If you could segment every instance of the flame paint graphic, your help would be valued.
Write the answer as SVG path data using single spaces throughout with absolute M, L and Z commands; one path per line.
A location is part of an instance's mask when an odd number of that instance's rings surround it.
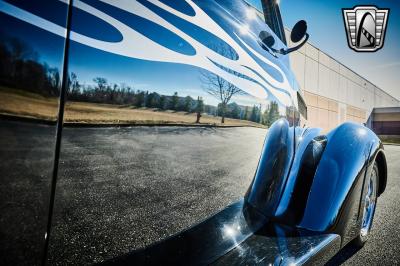
M 249 94 L 262 99 L 267 99 L 270 93 L 285 106 L 291 105 L 292 101 L 295 97 L 295 93 L 282 69 L 252 48 L 235 33 L 240 43 L 238 43 L 199 7 L 191 1 L 184 0 L 195 12 L 194 17 L 180 12 L 161 2 L 154 0 L 147 1 L 164 10 L 217 36 L 231 46 L 238 56 L 232 59 L 223 56 L 193 38 L 148 8 L 137 1 L 127 0 L 100 0 L 105 3 L 153 22 L 176 34 L 192 46 L 197 52 L 193 55 L 186 55 L 167 48 L 155 42 L 134 29 L 90 5 L 79 0 L 73 1 L 75 7 L 95 16 L 111 25 L 123 35 L 122 41 L 114 42 L 103 41 L 71 31 L 70 36 L 71 40 L 88 46 L 115 54 L 132 58 L 161 62 L 175 63 L 195 66 L 220 76 L 232 84 Z M 66 37 L 66 29 L 58 25 L 5 2 L 0 0 L 0 11 L 60 36 Z M 278 71 L 282 77 L 282 81 L 275 79 L 263 68 L 254 59 L 243 47 L 264 63 Z M 225 67 L 243 75 L 239 76 L 224 70 Z M 68 0 L 58 0 L 64 3 L 68 5 Z

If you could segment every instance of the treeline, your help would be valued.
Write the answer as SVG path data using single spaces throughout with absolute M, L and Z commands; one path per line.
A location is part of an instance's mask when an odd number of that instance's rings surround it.
M 19 89 L 39 94 L 45 96 L 58 96 L 61 82 L 58 68 L 51 68 L 46 64 L 42 64 L 38 62 L 39 55 L 30 48 L 30 47 L 20 40 L 15 38 L 2 39 L 0 39 L 0 84 L 6 87 Z
M 84 85 L 79 82 L 76 74 L 72 72 L 69 76 L 68 100 L 83 102 L 102 103 L 118 105 L 127 105 L 139 108 L 156 108 L 160 110 L 166 110 L 179 111 L 191 113 L 205 113 L 209 115 L 218 116 L 251 121 L 269 126 L 274 121 L 280 117 L 277 102 L 272 102 L 263 113 L 260 106 L 241 106 L 234 102 L 226 105 L 218 104 L 218 106 L 208 105 L 204 103 L 201 97 L 193 98 L 190 96 L 182 97 L 176 92 L 171 95 L 162 95 L 156 92 L 152 92 L 141 90 L 136 90 L 125 84 L 121 84 L 109 83 L 106 78 L 100 77 L 93 78 L 94 85 Z M 0 85 L 6 87 L 19 89 L 42 95 L 48 97 L 55 97 L 59 95 L 61 84 L 61 77 L 58 69 L 50 67 L 46 64 L 39 63 L 39 56 L 33 49 L 20 40 L 15 38 L 7 38 L 3 37 L 0 41 Z
M 102 103 L 120 105 L 130 105 L 139 108 L 143 107 L 150 108 L 156 108 L 162 110 L 168 110 L 188 112 L 197 112 L 200 108 L 202 113 L 206 109 L 201 98 L 199 97 L 195 99 L 190 96 L 182 97 L 176 92 L 171 96 L 158 94 L 157 92 L 152 92 L 140 90 L 135 90 L 125 84 L 120 84 L 108 83 L 107 79 L 100 77 L 93 78 L 94 85 L 81 85 L 77 79 L 77 76 L 73 73 L 71 73 L 69 83 L 68 99 L 74 101 L 79 101 L 97 103 Z
M 82 85 L 78 80 L 76 74 L 71 73 L 69 80 L 70 84 L 68 94 L 68 99 L 74 101 L 111 104 L 118 105 L 128 105 L 140 108 L 156 108 L 160 110 L 166 110 L 179 111 L 191 113 L 200 112 L 215 116 L 220 116 L 224 111 L 225 117 L 251 121 L 269 126 L 271 124 L 280 117 L 278 105 L 275 101 L 271 103 L 263 113 L 260 106 L 255 105 L 252 107 L 239 105 L 234 102 L 227 105 L 223 111 L 223 104 L 218 104 L 218 106 L 206 105 L 201 97 L 195 99 L 190 96 L 183 97 L 178 95 L 178 92 L 174 92 L 173 95 L 162 95 L 156 92 L 152 92 L 140 90 L 135 90 L 131 87 L 125 84 L 121 84 L 109 83 L 107 79 L 102 77 L 97 77 L 93 79 L 94 85 Z
M 278 104 L 275 102 L 271 102 L 263 112 L 262 111 L 261 106 L 254 105 L 253 107 L 245 106 L 241 106 L 235 103 L 228 104 L 225 111 L 226 116 L 232 118 L 246 120 L 258 123 L 269 126 L 275 121 L 281 117 L 279 110 Z M 222 106 L 220 103 L 218 106 L 219 113 L 222 112 Z

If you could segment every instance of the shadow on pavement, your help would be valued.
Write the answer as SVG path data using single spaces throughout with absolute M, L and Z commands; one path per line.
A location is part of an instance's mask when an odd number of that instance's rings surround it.
M 344 248 L 343 247 L 339 253 L 338 253 L 327 262 L 326 266 L 342 265 L 340 264 L 342 264 L 358 252 L 362 247 L 358 247 L 352 244 L 354 243 L 350 242 Z

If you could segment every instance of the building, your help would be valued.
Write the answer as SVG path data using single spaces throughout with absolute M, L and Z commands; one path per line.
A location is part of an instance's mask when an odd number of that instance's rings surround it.
M 375 133 L 379 135 L 384 139 L 396 139 L 400 140 L 400 107 L 384 107 L 380 108 L 374 108 L 370 117 L 367 123 L 369 127 L 373 129 Z
M 289 54 L 291 67 L 296 77 L 307 105 L 307 112 L 308 116 L 305 122 L 307 126 L 322 128 L 327 131 L 346 121 L 350 121 L 360 123 L 367 123 L 372 129 L 372 124 L 367 122 L 372 120 L 371 116 L 375 108 L 392 107 L 400 107 L 400 101 L 344 65 L 309 42 L 307 42 L 302 48 Z M 290 30 L 282 27 L 279 6 L 276 1 L 261 1 L 263 11 L 254 6 L 255 0 L 247 0 L 250 6 L 256 9 L 259 16 L 264 19 L 271 28 L 280 39 L 289 46 L 294 46 L 290 39 Z M 380 113 L 388 109 L 380 109 Z M 396 118 L 400 124 L 400 117 Z
M 366 123 L 371 116 L 374 108 L 389 107 L 400 107 L 400 101 L 353 71 L 308 42 L 302 48 L 290 54 L 290 60 L 292 69 L 302 90 L 308 109 L 308 126 L 319 127 L 329 130 L 346 121 L 351 121 L 361 123 Z M 292 45 L 289 37 L 290 31 L 286 29 L 288 45 Z

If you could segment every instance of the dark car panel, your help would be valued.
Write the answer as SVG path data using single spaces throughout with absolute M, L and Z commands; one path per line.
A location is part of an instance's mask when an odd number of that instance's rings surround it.
M 67 10 L 67 5 L 53 1 L 41 1 L 34 4 L 23 1 L 10 1 L 0 3 L 0 143 L 0 206 L 1 211 L 0 226 L 0 265 L 40 265 L 43 258 L 48 219 L 48 213 L 55 154 L 56 126 L 59 109 L 59 101 L 64 51 L 65 38 L 56 36 L 40 28 L 23 21 L 24 10 L 57 22 L 60 26 L 65 27 Z
M 255 172 L 266 133 L 266 126 L 283 114 L 293 124 L 293 112 L 290 91 L 284 91 L 293 86 L 293 77 L 288 68 L 287 57 L 278 58 L 263 50 L 254 36 L 268 28 L 255 11 L 242 1 L 219 1 L 169 2 L 147 1 L 121 2 L 80 1 L 73 4 L 71 24 L 71 41 L 69 55 L 70 86 L 64 111 L 64 125 L 49 256 L 49 263 L 62 262 L 84 263 L 98 262 L 142 248 L 179 232 L 207 218 L 241 197 L 245 192 Z M 224 103 L 219 92 L 219 81 L 224 90 L 233 90 L 232 97 Z M 271 112 L 271 121 L 263 121 L 266 108 L 272 105 L 276 113 Z M 253 87 L 270 96 L 264 100 Z M 249 18 L 244 9 L 254 13 Z M 200 120 L 196 123 L 198 113 L 202 113 Z M 221 124 L 221 116 L 225 116 L 225 121 Z

